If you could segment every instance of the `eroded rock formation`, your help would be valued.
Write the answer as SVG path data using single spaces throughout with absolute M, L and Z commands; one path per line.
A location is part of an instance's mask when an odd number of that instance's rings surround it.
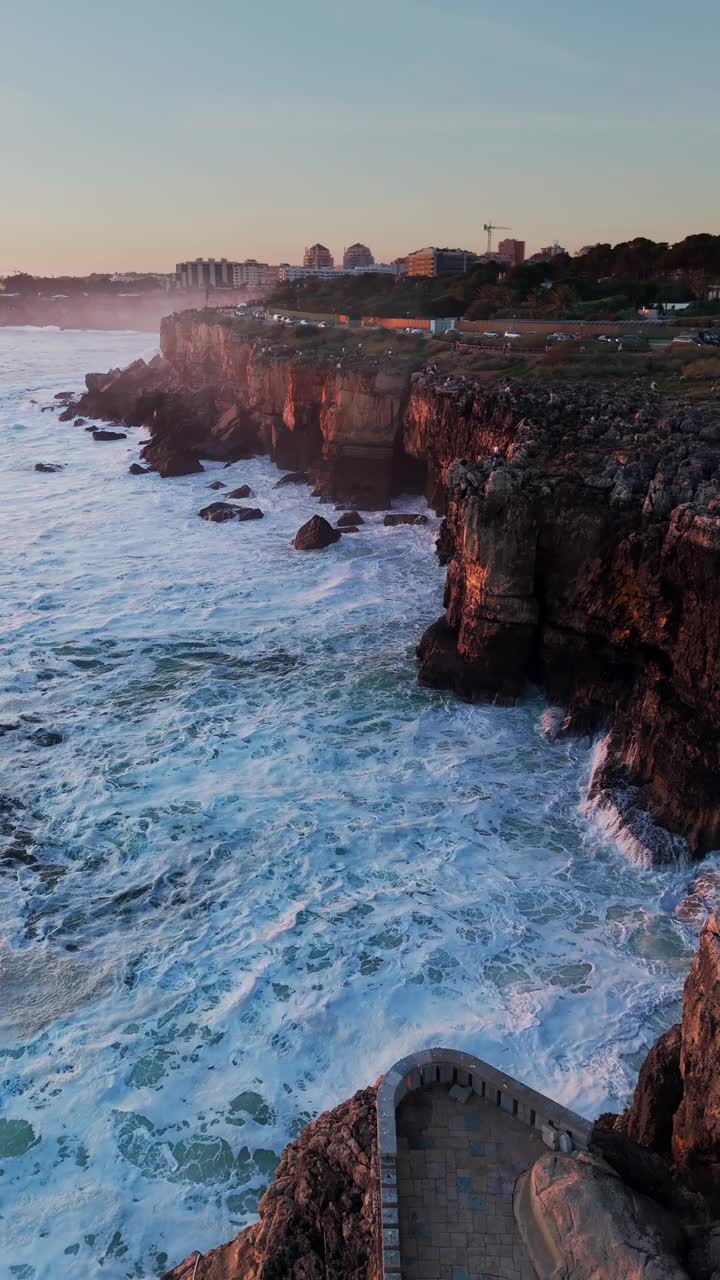
M 162 357 L 105 375 L 88 375 L 86 396 L 63 413 L 147 425 L 153 435 L 142 456 L 165 477 L 199 469 L 202 457 L 232 460 L 261 449 L 314 484 L 316 495 L 361 508 L 385 508 L 397 487 L 423 489 L 435 509 L 446 514 L 437 551 L 448 567 L 444 619 L 427 633 L 420 647 L 420 682 L 454 690 L 464 697 L 512 701 L 534 680 L 564 709 L 559 732 L 602 734 L 587 802 L 639 860 L 670 860 L 720 845 L 720 615 L 716 586 L 720 569 L 720 420 L 715 406 L 668 405 L 646 384 L 617 391 L 595 386 L 488 385 L 411 370 L 390 358 L 363 363 L 357 351 L 319 364 L 269 330 L 258 335 L 200 313 L 181 313 L 162 322 Z
M 626 1156 L 615 1138 L 623 1137 L 665 1159 L 684 1185 L 704 1196 L 715 1214 L 720 1216 L 720 915 L 712 914 L 703 927 L 698 951 L 685 984 L 682 1023 L 666 1032 L 653 1046 L 642 1068 L 631 1106 L 619 1117 L 602 1117 L 593 1134 L 595 1148 L 616 1164 Z
M 376 1090 L 369 1087 L 306 1126 L 299 1139 L 284 1150 L 273 1181 L 259 1204 L 260 1221 L 244 1230 L 233 1240 L 201 1257 L 195 1252 L 167 1274 L 164 1280 L 338 1280 L 380 1280 L 378 1240 L 379 1224 L 377 1187 Z

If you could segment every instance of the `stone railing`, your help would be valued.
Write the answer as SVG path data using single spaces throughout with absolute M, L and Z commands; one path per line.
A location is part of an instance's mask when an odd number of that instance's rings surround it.
M 549 1146 L 582 1150 L 587 1149 L 592 1124 L 580 1116 L 472 1055 L 446 1048 L 433 1048 L 401 1059 L 382 1078 L 377 1097 L 378 1145 L 380 1180 L 382 1271 L 385 1280 L 401 1280 L 397 1164 L 396 1108 L 408 1093 L 437 1083 L 464 1087 L 535 1131 Z

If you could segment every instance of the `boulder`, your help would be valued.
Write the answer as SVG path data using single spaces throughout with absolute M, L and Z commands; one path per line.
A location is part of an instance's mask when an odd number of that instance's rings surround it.
M 74 426 L 86 426 L 86 419 L 82 417 L 76 417 L 74 420 Z
M 363 519 L 359 512 L 354 510 L 344 512 L 338 519 L 337 524 L 338 528 L 349 526 L 356 527 L 364 523 Z
M 227 494 L 227 497 L 231 499 L 240 499 L 255 496 L 250 486 L 246 484 L 244 484 L 233 490 Z
M 425 515 L 417 513 L 389 513 L 385 515 L 383 523 L 385 526 L 392 527 L 402 525 L 420 525 L 428 523 Z
M 685 1242 L 679 1225 L 652 1200 L 626 1187 L 611 1167 L 596 1156 L 581 1154 L 577 1157 L 559 1152 L 546 1152 L 516 1181 L 513 1202 L 515 1221 L 538 1280 L 688 1280 L 688 1274 L 679 1261 Z
M 263 518 L 263 513 L 260 509 L 240 507 L 224 502 L 213 502 L 199 512 L 200 517 L 211 522 L 225 522 L 230 520 L 245 521 Z
M 198 455 L 195 451 L 180 444 L 173 444 L 171 440 L 162 438 L 152 441 L 143 448 L 141 455 L 163 478 L 176 477 L 203 471 Z
M 47 473 L 54 473 L 63 470 L 63 464 L 52 464 L 40 462 L 35 464 L 34 469 L 36 472 Z
M 107 441 L 122 440 L 127 438 L 126 433 L 116 432 L 105 429 L 96 429 L 92 432 L 94 441 Z
M 224 483 L 218 480 L 214 480 L 216 481 L 211 482 L 207 487 L 212 490 L 219 490 L 226 487 Z
M 141 475 L 148 474 L 150 470 L 149 468 L 145 468 L 137 463 L 132 463 L 129 468 L 129 473 L 133 475 Z
M 298 531 L 292 543 L 295 549 L 304 550 L 322 549 L 335 542 L 339 541 L 341 536 L 340 532 L 332 527 L 327 520 L 318 515 L 313 515 Z
M 291 472 L 281 477 L 274 487 L 276 489 L 292 484 L 304 484 L 308 483 L 308 478 L 304 472 Z

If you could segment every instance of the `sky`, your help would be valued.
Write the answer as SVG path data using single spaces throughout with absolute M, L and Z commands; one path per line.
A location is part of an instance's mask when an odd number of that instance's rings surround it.
M 340 258 L 344 246 L 360 239 L 383 261 L 430 243 L 484 249 L 483 222 L 503 224 L 532 251 L 556 240 L 571 250 L 599 240 L 615 242 L 640 234 L 671 242 L 695 231 L 720 232 L 720 90 L 717 74 L 720 16 L 718 0 L 601 0 L 517 0 L 505 5 L 484 0 L 82 0 L 2 0 L 0 7 L 0 273 L 18 270 L 52 274 L 113 270 L 173 270 L 177 261 L 202 256 L 299 262 L 305 245 L 321 240 Z

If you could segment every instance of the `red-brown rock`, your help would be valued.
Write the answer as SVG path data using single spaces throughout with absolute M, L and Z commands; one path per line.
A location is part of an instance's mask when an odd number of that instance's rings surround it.
M 274 1179 L 259 1205 L 260 1220 L 228 1243 L 199 1258 L 195 1252 L 166 1275 L 163 1280 L 371 1280 L 380 1279 L 377 1148 L 376 1131 L 376 1090 L 369 1087 L 306 1126 L 299 1139 L 283 1151 Z
M 341 536 L 340 532 L 332 527 L 327 520 L 318 515 L 314 515 L 298 530 L 292 544 L 297 550 L 305 550 L 322 549 L 335 542 L 339 541 Z

